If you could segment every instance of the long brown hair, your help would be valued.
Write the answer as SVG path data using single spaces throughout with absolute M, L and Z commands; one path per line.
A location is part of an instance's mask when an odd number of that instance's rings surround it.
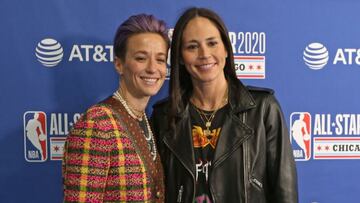
M 232 46 L 228 35 L 228 31 L 224 23 L 220 17 L 214 12 L 208 9 L 204 8 L 199 8 L 193 7 L 188 9 L 181 15 L 176 24 L 174 30 L 172 38 L 171 51 L 171 63 L 170 86 L 169 90 L 170 100 L 170 109 L 169 113 L 170 127 L 175 127 L 175 117 L 178 113 L 183 111 L 185 107 L 183 103 L 187 103 L 190 97 L 193 87 L 190 74 L 187 71 L 182 61 L 181 48 L 182 50 L 182 40 L 183 32 L 185 28 L 189 21 L 196 17 L 203 17 L 209 19 L 216 26 L 219 31 L 225 48 L 227 52 L 227 56 L 225 65 L 224 70 L 225 77 L 229 83 L 239 88 L 240 84 L 236 74 Z

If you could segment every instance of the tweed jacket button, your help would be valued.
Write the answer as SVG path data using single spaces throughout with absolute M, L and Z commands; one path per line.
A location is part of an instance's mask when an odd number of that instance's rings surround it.
M 160 199 L 159 198 L 161 197 L 161 193 L 162 192 L 158 191 L 156 193 L 156 198 Z

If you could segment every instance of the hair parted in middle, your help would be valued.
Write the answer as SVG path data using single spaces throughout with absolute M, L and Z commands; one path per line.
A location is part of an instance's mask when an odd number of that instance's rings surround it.
M 175 115 L 179 112 L 183 112 L 184 108 L 183 100 L 188 101 L 188 100 L 193 89 L 193 85 L 191 81 L 191 77 L 182 61 L 183 62 L 181 48 L 182 50 L 182 43 L 183 33 L 189 21 L 197 17 L 202 17 L 206 18 L 212 22 L 218 29 L 223 43 L 228 55 L 226 59 L 224 70 L 225 77 L 229 83 L 235 86 L 235 87 L 239 87 L 240 83 L 237 77 L 234 63 L 234 59 L 232 47 L 229 37 L 227 28 L 222 20 L 216 13 L 211 10 L 204 8 L 199 8 L 193 7 L 188 9 L 181 15 L 176 24 L 173 32 L 171 48 L 171 64 L 170 85 L 169 92 L 171 104 L 170 108 L 169 117 L 172 126 L 173 124 Z

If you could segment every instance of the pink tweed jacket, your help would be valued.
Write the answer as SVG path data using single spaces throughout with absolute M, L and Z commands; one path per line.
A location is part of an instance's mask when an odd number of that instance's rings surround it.
M 67 138 L 65 146 L 63 164 L 64 202 L 164 202 L 164 192 L 163 173 L 159 155 L 157 155 L 156 161 L 153 161 L 141 128 L 140 129 L 139 123 L 128 114 L 120 102 L 110 96 L 108 99 L 88 109 L 74 126 Z

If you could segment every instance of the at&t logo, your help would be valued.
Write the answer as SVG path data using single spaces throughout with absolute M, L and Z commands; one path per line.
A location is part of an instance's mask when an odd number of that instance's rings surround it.
M 46 67 L 53 67 L 59 64 L 61 61 L 63 57 L 63 49 L 60 43 L 55 40 L 56 39 L 54 39 L 48 38 L 44 39 L 40 42 L 37 45 L 35 52 L 37 59 L 40 63 Z
M 66 51 L 66 47 L 63 47 L 57 40 L 48 38 L 41 40 L 37 45 L 35 52 L 37 59 L 40 63 L 46 67 L 52 67 L 57 66 L 65 57 L 70 62 L 74 61 L 85 62 L 111 62 L 114 60 L 113 53 L 113 45 L 103 45 L 81 44 L 76 44 L 72 45 L 71 51 L 70 51 L 68 56 L 65 56 L 64 48 Z
M 314 70 L 318 70 L 322 69 L 327 65 L 329 60 L 331 59 L 333 65 L 344 65 L 349 66 L 356 64 L 356 65 L 360 65 L 360 48 L 337 48 L 336 53 L 334 52 L 335 54 L 331 56 L 328 50 L 323 44 L 316 42 L 307 45 L 303 53 L 303 59 L 306 65 L 310 68 Z
M 323 44 L 315 42 L 308 45 L 305 49 L 303 53 L 303 59 L 306 65 L 310 68 L 314 70 L 318 70 L 323 68 L 328 62 L 329 58 L 329 54 L 327 49 Z

